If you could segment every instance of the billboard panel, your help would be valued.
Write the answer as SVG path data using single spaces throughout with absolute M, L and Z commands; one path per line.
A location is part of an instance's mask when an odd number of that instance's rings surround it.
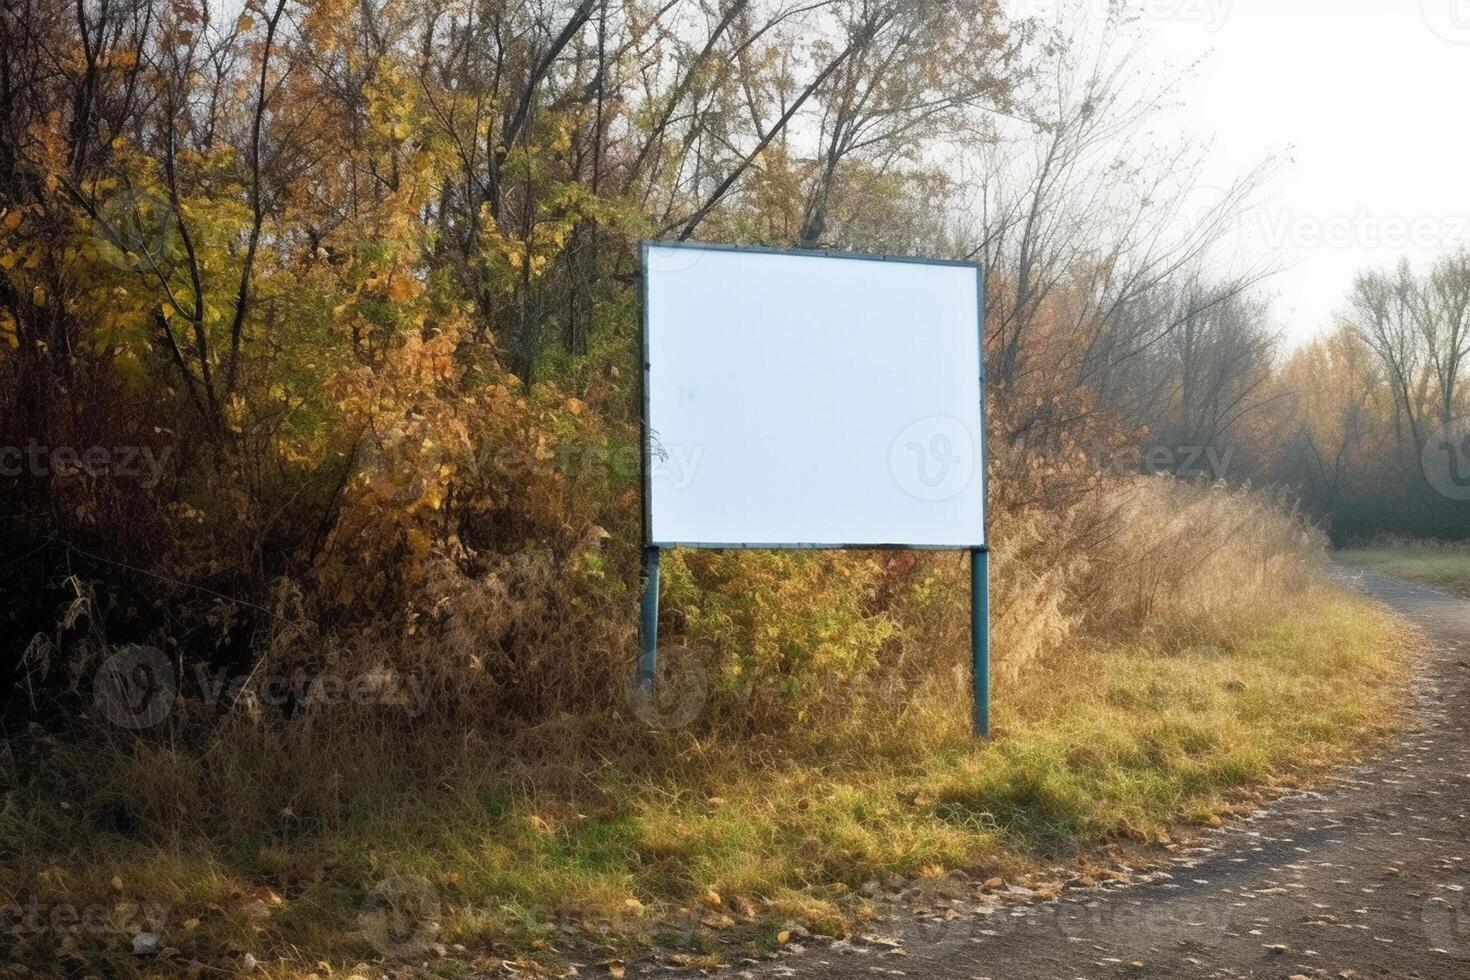
M 985 545 L 979 270 L 976 265 L 826 253 L 647 243 L 644 247 L 645 448 L 648 543 L 662 547 L 906 547 L 973 548 Z

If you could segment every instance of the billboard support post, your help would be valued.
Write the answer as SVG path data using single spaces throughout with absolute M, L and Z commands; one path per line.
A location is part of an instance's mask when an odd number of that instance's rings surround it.
M 975 733 L 982 739 L 990 739 L 990 691 L 988 607 L 989 603 L 988 548 L 982 547 L 971 551 L 971 597 L 973 716 Z
M 660 548 L 648 545 L 644 550 L 643 560 L 644 580 L 641 602 L 640 656 L 638 674 L 639 690 L 646 695 L 651 695 L 655 681 L 657 668 L 658 617 L 660 566 Z

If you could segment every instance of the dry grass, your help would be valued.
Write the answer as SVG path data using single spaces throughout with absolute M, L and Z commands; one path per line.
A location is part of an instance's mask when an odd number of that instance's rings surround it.
M 1464 542 L 1443 542 L 1397 539 L 1385 539 L 1365 546 L 1346 549 L 1336 552 L 1333 558 L 1346 564 L 1415 580 L 1439 587 L 1458 595 L 1470 597 L 1470 547 Z
M 1380 608 L 1331 588 L 1320 575 L 1321 543 L 1288 515 L 1245 495 L 1147 480 L 1113 486 L 1059 519 L 1006 528 L 996 539 L 997 740 L 978 746 L 968 736 L 963 561 L 935 558 L 876 620 L 859 606 L 833 615 L 863 619 L 871 632 L 854 648 L 826 635 L 821 611 L 797 610 L 830 672 L 794 675 L 782 649 L 742 657 L 714 616 L 686 631 L 704 638 L 710 693 L 703 715 L 680 731 L 647 731 L 626 715 L 588 710 L 532 725 L 467 726 L 442 705 L 418 719 L 378 707 L 327 706 L 284 720 L 234 711 L 203 750 L 127 735 L 84 746 L 36 738 L 8 768 L 0 822 L 0 902 L 41 910 L 42 929 L 11 929 L 13 955 L 39 968 L 69 948 L 93 969 L 125 974 L 160 966 L 130 951 L 149 910 L 163 914 L 162 941 L 190 959 L 233 970 L 248 952 L 279 977 L 428 957 L 450 977 L 497 957 L 555 958 L 568 942 L 564 924 L 611 957 L 656 939 L 698 956 L 719 954 L 721 929 L 700 920 L 701 901 L 711 889 L 757 943 L 788 921 L 839 933 L 863 910 L 854 890 L 872 877 L 958 867 L 982 872 L 1075 853 L 1110 838 L 1156 839 L 1178 820 L 1208 820 L 1239 797 L 1352 756 L 1392 723 L 1407 642 Z M 388 890 L 404 906 L 409 929 L 387 941 L 370 915 Z M 103 925 L 73 934 L 45 921 L 61 906 L 102 910 Z M 885 580 L 877 558 L 856 557 L 852 584 L 878 588 Z M 691 578 L 732 572 L 719 564 L 685 570 Z M 445 960 L 424 951 L 427 941 L 446 943 Z M 805 680 L 796 693 L 763 685 Z M 864 643 L 884 656 L 864 665 Z

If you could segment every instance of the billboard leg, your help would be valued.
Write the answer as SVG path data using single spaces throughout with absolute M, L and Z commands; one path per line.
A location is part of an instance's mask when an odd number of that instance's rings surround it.
M 644 581 L 641 602 L 640 656 L 638 672 L 638 684 L 643 693 L 651 693 L 657 670 L 658 615 L 660 564 L 660 548 L 650 546 L 644 549 Z
M 973 719 L 975 732 L 978 737 L 989 740 L 990 734 L 989 610 L 988 548 L 979 548 L 971 551 L 972 621 Z

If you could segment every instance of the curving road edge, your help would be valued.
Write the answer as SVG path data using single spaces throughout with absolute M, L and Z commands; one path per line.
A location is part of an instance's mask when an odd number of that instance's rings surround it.
M 1470 601 L 1373 572 L 1342 571 L 1341 576 L 1418 627 L 1427 639 L 1425 658 L 1414 685 L 1414 711 L 1407 731 L 1376 760 L 1337 773 L 1314 792 L 1296 793 L 1174 855 L 1171 865 L 1124 885 L 1065 891 L 1056 902 L 1003 901 L 977 913 L 936 897 L 925 913 L 882 924 L 886 934 L 807 949 L 780 960 L 737 968 L 736 975 L 751 980 L 782 978 L 837 980 L 891 976 L 922 980 L 1106 980 L 1110 978 L 1382 978 L 1394 980 L 1470 980 L 1470 707 Z

